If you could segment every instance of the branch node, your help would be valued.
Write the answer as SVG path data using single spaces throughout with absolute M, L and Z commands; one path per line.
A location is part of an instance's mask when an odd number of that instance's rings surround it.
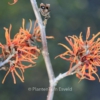
M 48 52 L 42 51 L 42 53 L 43 55 L 48 56 L 50 54 Z

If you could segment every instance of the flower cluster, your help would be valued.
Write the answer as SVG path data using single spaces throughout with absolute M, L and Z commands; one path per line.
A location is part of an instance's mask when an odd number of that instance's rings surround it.
M 2 59 L 2 61 L 4 61 L 8 58 L 10 57 L 9 61 L 5 65 L 0 67 L 1 70 L 5 70 L 7 71 L 6 75 L 5 75 L 3 80 L 2 82 L 3 84 L 8 74 L 11 72 L 14 82 L 14 84 L 16 83 L 15 74 L 17 75 L 22 82 L 24 82 L 24 77 L 23 73 L 26 68 L 32 67 L 32 65 L 31 64 L 35 64 L 35 63 L 34 59 L 35 61 L 38 57 L 40 53 L 40 49 L 37 47 L 36 42 L 39 38 L 40 40 L 40 35 L 38 38 L 39 33 L 37 32 L 39 29 L 39 27 L 34 30 L 38 30 L 34 32 L 36 33 L 30 34 L 30 31 L 32 24 L 30 25 L 30 29 L 28 30 L 24 28 L 25 20 L 23 20 L 23 22 L 22 26 L 19 30 L 19 32 L 15 35 L 13 39 L 10 38 L 11 24 L 9 29 L 8 29 L 4 27 L 5 32 L 6 44 L 4 45 L 0 43 L 0 47 L 2 50 L 2 54 L 0 56 Z M 24 62 L 32 63 L 30 64 L 28 66 L 24 65 Z M 19 75 L 19 72 L 18 74 L 17 69 L 19 69 L 21 73 L 21 75 Z M 31 24 L 31 21 L 30 22 Z
M 60 43 L 60 45 L 61 45 L 67 49 L 67 51 L 59 55 L 58 56 L 63 59 L 69 61 L 70 61 L 70 66 L 69 73 L 73 67 L 71 66 L 76 65 L 80 62 L 81 62 L 81 65 L 78 66 L 74 71 L 76 74 L 76 75 L 80 80 L 85 79 L 91 80 L 95 80 L 94 74 L 95 75 L 96 75 L 100 81 L 98 74 L 97 75 L 97 70 L 98 72 L 97 67 L 100 66 L 100 38 L 96 38 L 100 35 L 100 32 L 96 34 L 93 34 L 93 37 L 90 39 L 89 40 L 90 34 L 90 26 L 89 28 L 88 26 L 86 35 L 86 39 L 85 42 L 82 38 L 82 34 L 81 32 L 78 38 L 76 35 L 75 35 L 67 37 L 65 37 L 68 42 L 72 48 L 72 50 L 65 45 Z
M 25 29 L 25 21 L 23 18 L 22 27 L 20 27 L 19 32 L 16 34 L 15 35 L 13 39 L 10 38 L 10 33 L 12 26 L 10 25 L 9 29 L 8 29 L 4 27 L 5 32 L 6 44 L 1 44 L 0 42 L 0 48 L 2 49 L 2 53 L 0 54 L 1 62 L 0 64 L 5 61 L 7 62 L 3 65 L 0 65 L 0 70 L 4 70 L 7 71 L 6 75 L 5 75 L 3 80 L 2 82 L 3 84 L 8 74 L 11 72 L 14 82 L 14 84 L 16 84 L 16 80 L 15 75 L 16 74 L 23 83 L 24 81 L 24 76 L 23 74 L 25 69 L 28 68 L 32 67 L 32 63 L 34 66 L 36 62 L 35 61 L 38 57 L 40 54 L 40 48 L 38 48 L 37 43 L 37 42 L 41 42 L 41 38 L 40 29 L 38 25 L 37 21 L 35 21 L 34 28 L 34 30 L 32 34 L 31 35 L 30 31 L 32 27 L 32 23 L 30 19 L 30 26 L 29 30 Z M 17 73 L 17 69 L 19 69 L 21 73 L 21 74 L 20 76 L 18 72 Z M 48 36 L 45 38 L 50 38 L 50 39 L 54 37 L 52 36 Z M 23 63 L 26 62 L 30 64 L 27 66 Z
M 4 27 L 5 32 L 6 44 L 4 44 L 0 43 L 0 47 L 2 51 L 2 53 L 0 55 L 0 70 L 4 70 L 7 71 L 6 75 L 5 75 L 3 80 L 2 82 L 3 84 L 8 74 L 11 72 L 14 82 L 14 84 L 16 84 L 16 80 L 15 75 L 16 74 L 23 83 L 24 81 L 24 76 L 23 74 L 25 69 L 33 66 L 31 64 L 35 64 L 36 63 L 35 61 L 38 57 L 40 53 L 40 48 L 38 48 L 37 43 L 37 42 L 41 42 L 41 39 L 40 28 L 38 24 L 37 20 L 35 21 L 33 33 L 31 35 L 30 32 L 32 28 L 32 23 L 30 19 L 30 26 L 29 30 L 25 29 L 25 21 L 23 18 L 22 27 L 18 30 L 20 31 L 16 34 L 15 35 L 13 39 L 10 38 L 10 33 L 12 26 L 10 25 L 9 29 Z M 50 4 L 45 4 L 41 3 L 40 6 L 39 10 L 41 15 L 45 17 L 43 23 L 43 25 L 46 25 L 47 24 L 47 20 L 50 18 L 50 14 L 49 7 L 50 9 Z M 13 0 L 13 3 L 9 3 L 8 1 L 8 4 L 12 5 L 16 3 L 19 0 Z M 54 37 L 52 36 L 46 36 L 46 38 L 50 38 L 50 39 Z M 27 66 L 23 63 L 25 62 L 29 63 L 29 65 Z M 17 69 L 19 69 L 21 73 L 21 76 L 17 71 Z

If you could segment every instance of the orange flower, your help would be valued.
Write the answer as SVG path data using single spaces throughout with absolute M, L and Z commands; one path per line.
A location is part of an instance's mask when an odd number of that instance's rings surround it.
M 12 0 L 15 2 L 11 3 L 8 2 L 9 5 L 13 5 L 13 4 L 17 3 L 18 0 Z
M 22 63 L 24 62 L 28 62 L 34 64 L 35 64 L 35 63 L 34 59 L 35 60 L 38 58 L 40 51 L 35 44 L 36 43 L 32 44 L 35 40 L 33 40 L 31 39 L 32 35 L 29 32 L 29 31 L 24 28 L 24 26 L 21 27 L 23 28 L 20 28 L 19 32 L 15 35 L 14 39 L 11 39 L 10 36 L 11 24 L 9 29 L 5 28 L 4 27 L 5 31 L 6 43 L 5 45 L 1 44 L 0 45 L 0 46 L 2 50 L 2 55 L 1 53 L 3 60 L 5 60 L 10 56 L 12 55 L 11 59 L 8 62 L 8 66 L 5 66 L 5 68 L 7 67 L 8 69 L 6 75 L 5 75 L 3 80 L 2 82 L 3 84 L 8 74 L 11 72 L 14 82 L 14 84 L 16 84 L 16 80 L 15 75 L 16 74 L 21 81 L 24 82 L 24 77 L 23 72 L 24 74 L 24 69 L 32 67 L 32 65 L 26 66 Z M 19 69 L 21 71 L 21 75 L 19 75 L 16 69 Z M 24 22 L 23 26 L 25 24 Z
M 41 39 L 40 28 L 38 25 L 38 23 L 36 19 L 34 26 L 34 30 L 32 36 L 37 40 L 35 41 L 41 42 Z M 53 39 L 55 37 L 51 36 L 46 36 L 47 39 Z
M 72 48 L 72 50 L 65 45 L 60 43 L 60 45 L 61 45 L 67 49 L 67 51 L 62 54 L 58 55 L 61 58 L 65 60 L 70 61 L 71 65 L 70 63 L 70 67 L 69 72 L 70 70 L 74 64 L 79 64 L 77 63 L 81 61 L 82 63 L 81 65 L 77 67 L 74 71 L 76 72 L 76 75 L 80 80 L 85 79 L 91 80 L 95 80 L 95 78 L 93 74 L 95 74 L 98 78 L 99 80 L 99 77 L 97 73 L 98 69 L 97 71 L 97 66 L 100 66 L 100 38 L 96 39 L 100 34 L 100 32 L 95 35 L 93 35 L 93 37 L 89 40 L 88 41 L 90 34 L 90 29 L 88 26 L 87 30 L 86 39 L 84 42 L 82 38 L 82 34 L 81 32 L 79 37 L 78 37 L 75 35 L 67 37 L 66 38 L 66 39 L 71 46 Z
M 6 75 L 5 75 L 3 80 L 2 82 L 3 84 L 8 74 L 11 72 L 14 82 L 15 85 L 16 81 L 15 74 L 17 75 L 22 82 L 24 82 L 24 76 L 23 74 L 25 69 L 31 67 L 32 67 L 32 65 L 26 66 L 22 63 L 25 62 L 27 62 L 33 64 L 35 64 L 35 61 L 38 57 L 40 53 L 40 49 L 37 46 L 37 42 L 40 41 L 41 41 L 40 30 L 39 26 L 35 24 L 34 26 L 34 30 L 33 34 L 30 34 L 30 29 L 31 31 L 32 23 L 30 19 L 30 26 L 29 30 L 25 29 L 25 20 L 23 19 L 22 23 L 22 27 L 20 28 L 18 33 L 17 33 L 12 40 L 10 37 L 10 32 L 12 27 L 11 24 L 9 29 L 8 29 L 4 27 L 5 32 L 6 44 L 4 45 L 0 43 L 0 48 L 2 49 L 2 53 L 1 55 L 3 59 L 3 61 L 7 59 L 8 57 L 12 57 L 11 58 L 8 62 L 7 64 L 9 65 L 5 66 L 2 66 L 1 70 L 5 70 L 7 71 Z M 21 71 L 21 75 L 20 76 L 16 69 L 19 69 Z M 53 37 L 48 37 L 51 38 Z

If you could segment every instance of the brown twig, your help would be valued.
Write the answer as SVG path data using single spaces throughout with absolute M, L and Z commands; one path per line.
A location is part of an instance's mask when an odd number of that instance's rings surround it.
M 58 81 L 70 75 L 72 75 L 76 73 L 77 72 L 73 71 L 83 63 L 79 61 L 77 65 L 76 63 L 76 65 L 72 67 L 73 68 L 69 70 L 71 71 L 68 71 L 62 74 L 59 74 L 55 79 L 55 86 L 58 82 Z
M 35 14 L 36 18 L 38 22 L 38 24 L 40 28 L 41 37 L 42 41 L 42 45 L 43 49 L 42 48 L 42 53 L 46 66 L 49 78 L 50 85 L 47 97 L 47 100 L 53 100 L 54 90 L 56 85 L 58 81 L 67 76 L 74 74 L 74 72 L 73 72 L 77 67 L 81 65 L 81 62 L 80 62 L 76 65 L 70 70 L 70 73 L 69 72 L 69 71 L 68 71 L 64 73 L 59 75 L 55 78 L 51 63 L 48 51 L 47 42 L 46 38 L 45 25 L 44 25 L 41 17 L 39 11 L 36 1 L 37 0 L 30 0 Z
M 37 0 L 30 0 L 35 14 L 36 18 L 38 22 L 38 24 L 40 28 L 42 42 L 42 46 L 43 50 L 42 48 L 42 53 L 46 66 L 49 78 L 50 86 L 49 90 L 50 88 L 47 98 L 47 100 L 52 100 L 54 91 L 54 87 L 52 83 L 53 83 L 55 76 L 54 78 L 54 74 L 51 63 L 49 56 L 48 50 L 46 37 L 45 26 L 44 25 L 41 17 L 39 11 L 36 1 Z M 51 88 L 52 90 L 50 93 Z
M 14 54 L 10 54 L 12 55 L 8 55 L 10 56 L 5 60 L 2 62 L 1 60 L 0 64 L 0 68 L 1 67 L 8 63 L 10 59 L 14 56 Z

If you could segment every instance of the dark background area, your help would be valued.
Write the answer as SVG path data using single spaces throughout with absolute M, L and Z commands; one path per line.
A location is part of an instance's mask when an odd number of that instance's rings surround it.
M 65 36 L 72 35 L 76 35 L 78 36 L 80 32 L 83 32 L 83 38 L 85 39 L 86 30 L 89 25 L 91 28 L 91 34 L 95 34 L 100 31 L 100 0 L 37 0 L 38 4 L 38 6 L 41 2 L 46 3 L 50 3 L 51 5 L 51 17 L 48 22 L 46 30 L 47 34 L 55 37 L 56 38 L 52 40 L 48 40 L 48 45 L 50 56 L 54 71 L 56 77 L 59 73 L 63 73 L 69 69 L 69 67 L 70 63 L 63 60 L 59 58 L 55 59 L 53 58 L 59 54 L 63 53 L 65 50 L 64 48 L 58 45 L 58 43 L 63 43 L 67 45 L 68 45 L 67 41 L 65 40 Z M 49 82 L 47 73 L 46 68 L 41 54 L 38 60 L 37 59 L 37 64 L 35 67 L 27 69 L 24 74 L 25 76 L 25 82 L 23 83 L 16 77 L 17 81 L 17 85 L 13 84 L 13 82 L 11 74 L 8 75 L 4 84 L 0 83 L 0 96 L 0 100 L 46 100 L 47 92 L 48 91 L 32 91 L 32 88 L 36 87 L 37 88 L 48 88 L 49 86 Z M 19 0 L 16 4 L 11 6 L 7 4 L 9 3 L 7 2 L 11 2 L 14 0 L 1 0 L 0 3 L 0 42 L 5 43 L 5 33 L 3 27 L 7 27 L 8 28 L 10 24 L 12 24 L 12 28 L 11 35 L 12 38 L 19 30 L 19 29 L 22 25 L 22 19 L 24 18 L 26 21 L 26 26 L 28 26 L 30 18 L 33 22 L 35 19 L 34 12 L 33 12 L 30 0 Z M 72 91 L 55 91 L 54 99 L 52 100 L 100 100 L 100 83 L 97 78 L 97 80 L 96 81 L 82 80 L 79 84 L 79 79 L 77 79 L 75 75 L 64 78 L 60 81 L 59 82 L 56 88 L 72 88 Z M 1 82 L 3 78 L 6 73 L 5 71 L 0 71 L 0 82 Z M 100 72 L 97 73 L 100 75 Z

